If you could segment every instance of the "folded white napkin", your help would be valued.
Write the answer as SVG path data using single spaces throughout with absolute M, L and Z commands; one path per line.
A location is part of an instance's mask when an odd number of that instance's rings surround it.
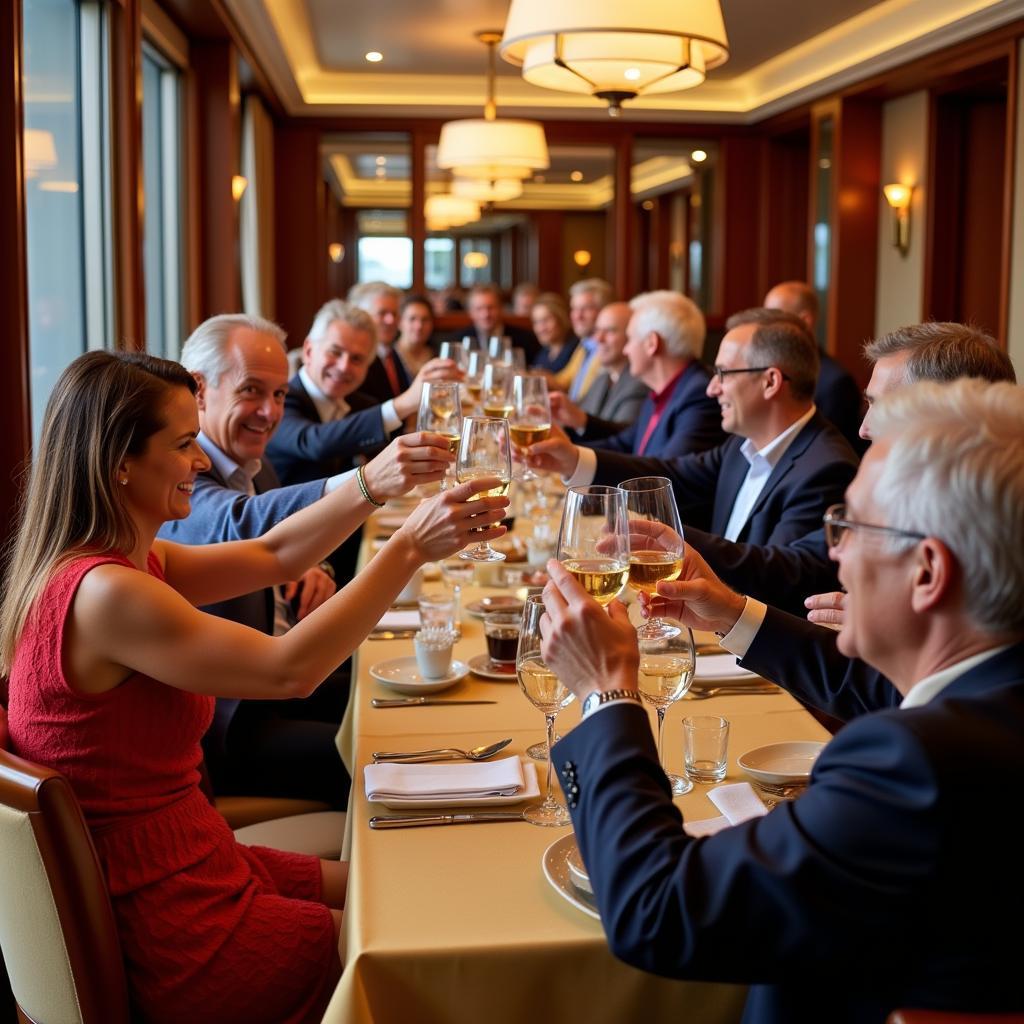
M 491 796 L 512 796 L 524 788 L 524 779 L 522 765 L 518 756 L 511 756 L 495 761 L 461 764 L 412 764 L 384 763 L 367 765 L 364 774 L 367 800 L 379 801 L 391 798 L 474 799 Z
M 758 678 L 756 674 L 749 670 L 738 665 L 737 659 L 734 655 L 726 653 L 721 655 L 702 655 L 697 658 L 695 678 L 699 680 L 726 679 L 733 679 L 740 678 L 752 680 Z
M 708 797 L 733 826 L 752 818 L 765 815 L 768 810 L 747 781 L 717 787 L 709 791 Z
M 420 628 L 420 618 L 418 609 L 393 609 L 384 614 L 375 628 L 379 630 L 395 630 L 416 629 Z
M 709 836 L 728 827 L 767 813 L 767 809 L 748 783 L 742 782 L 718 787 L 708 792 L 708 797 L 723 815 L 708 819 L 684 822 L 684 831 L 692 837 Z

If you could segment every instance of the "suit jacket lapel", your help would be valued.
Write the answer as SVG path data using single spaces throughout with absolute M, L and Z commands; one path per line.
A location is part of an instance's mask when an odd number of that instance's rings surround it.
M 722 465 L 715 493 L 711 532 L 719 535 L 723 533 L 728 523 L 735 500 L 749 469 L 749 464 L 740 449 L 743 440 L 734 436 L 728 444 L 728 449 L 723 455 Z

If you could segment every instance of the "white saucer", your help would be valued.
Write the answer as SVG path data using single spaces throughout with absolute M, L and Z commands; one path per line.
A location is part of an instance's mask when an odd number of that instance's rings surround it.
M 568 865 L 569 855 L 576 849 L 574 833 L 557 840 L 546 849 L 542 856 L 542 869 L 546 879 L 558 894 L 586 915 L 599 920 L 599 915 L 593 895 L 578 887 L 574 881 Z
M 509 671 L 494 669 L 493 664 L 487 653 L 475 655 L 469 662 L 469 667 L 475 675 L 497 681 L 514 683 L 518 681 L 515 663 L 509 663 Z
M 825 744 L 817 741 L 792 741 L 768 745 L 744 753 L 738 759 L 738 764 L 749 776 L 757 781 L 777 785 L 805 782 L 809 780 L 813 765 Z
M 497 613 L 506 613 L 517 614 L 522 611 L 524 602 L 516 597 L 509 595 L 488 596 L 469 603 L 465 607 L 465 611 L 477 618 L 483 618 L 486 614 Z
M 423 695 L 441 691 L 454 685 L 469 673 L 469 667 L 463 662 L 453 659 L 448 676 L 438 679 L 425 679 L 418 671 L 416 656 L 407 656 L 378 663 L 370 667 L 370 674 L 376 679 L 399 693 L 415 695 Z

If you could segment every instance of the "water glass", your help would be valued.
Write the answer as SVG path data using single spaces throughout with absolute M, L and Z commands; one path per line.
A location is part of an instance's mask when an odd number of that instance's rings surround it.
M 726 776 L 729 723 L 725 717 L 710 715 L 688 716 L 683 719 L 684 741 L 684 765 L 687 776 L 692 780 L 703 783 L 721 782 Z
M 456 593 L 445 591 L 439 591 L 426 594 L 421 594 L 418 603 L 421 625 L 423 629 L 435 628 L 448 630 L 454 633 L 458 626 L 458 598 Z

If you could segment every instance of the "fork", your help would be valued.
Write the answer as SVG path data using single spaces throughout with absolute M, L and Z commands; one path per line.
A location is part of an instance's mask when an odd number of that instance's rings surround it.
M 402 752 L 373 752 L 372 757 L 374 763 L 386 761 L 413 763 L 441 760 L 454 760 L 460 758 L 472 761 L 485 760 L 510 744 L 511 737 L 501 741 L 464 750 L 457 748 L 440 748 L 429 750 Z

